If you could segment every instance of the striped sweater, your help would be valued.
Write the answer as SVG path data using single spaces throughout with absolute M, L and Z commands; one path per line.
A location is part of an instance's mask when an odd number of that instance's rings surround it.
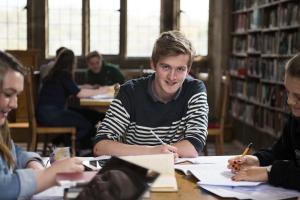
M 166 144 L 173 144 L 182 140 L 187 140 L 192 143 L 196 150 L 200 152 L 204 147 L 207 135 L 208 111 L 207 97 L 205 85 L 202 81 L 190 78 L 186 78 L 182 86 L 172 100 L 166 104 L 158 101 L 153 94 L 151 85 L 155 74 L 147 77 L 131 80 L 122 85 L 118 94 L 110 106 L 102 123 L 98 130 L 95 139 L 95 144 L 101 140 L 106 139 L 121 142 L 126 144 L 145 145 L 161 145 L 160 141 L 151 133 L 151 130 L 157 134 Z

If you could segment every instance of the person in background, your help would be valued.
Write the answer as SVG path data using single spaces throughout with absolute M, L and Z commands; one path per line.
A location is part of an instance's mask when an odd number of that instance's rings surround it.
M 106 114 L 104 119 L 99 128 L 95 138 L 94 153 L 96 156 L 103 155 L 120 155 L 155 154 L 172 152 L 175 156 L 186 157 L 196 157 L 205 145 L 207 134 L 208 108 L 206 90 L 204 83 L 188 76 L 193 61 L 194 51 L 191 43 L 180 31 L 169 31 L 161 34 L 154 46 L 151 59 L 151 66 L 155 73 L 149 76 L 131 80 L 122 85 L 117 95 Z
M 277 142 L 269 149 L 264 149 L 257 152 L 253 155 L 239 156 L 233 158 L 228 161 L 228 168 L 234 172 L 233 180 L 240 181 L 257 181 L 268 182 L 273 185 L 293 189 L 300 191 L 300 55 L 299 53 L 287 62 L 285 70 L 285 78 L 284 83 L 287 94 L 287 103 L 291 109 L 292 114 L 289 117 L 286 123 L 281 136 Z
M 55 60 L 52 60 L 46 64 L 41 65 L 40 70 L 40 81 L 41 83 L 44 78 L 48 73 L 53 66 L 55 62 Z M 64 49 L 66 49 L 66 47 L 61 47 L 57 49 L 56 52 L 56 57 L 58 56 L 60 52 Z
M 4 199 L 8 200 L 15 199 L 29 199 L 33 194 L 44 190 L 56 184 L 55 178 L 58 172 L 82 172 L 84 168 L 81 162 L 78 158 L 71 158 L 55 162 L 51 167 L 45 168 L 39 155 L 32 152 L 27 152 L 20 148 L 12 141 L 8 124 L 7 117 L 10 111 L 17 108 L 17 103 L 18 95 L 22 92 L 24 85 L 24 79 L 25 71 L 21 64 L 12 56 L 10 54 L 0 51 L 0 132 L 0 199 Z
M 107 92 L 111 88 L 107 87 L 103 87 L 96 89 L 86 89 L 84 88 L 80 89 L 73 80 L 75 63 L 76 59 L 73 51 L 65 48 L 59 54 L 53 66 L 49 72 L 45 77 L 38 95 L 37 112 L 36 111 L 38 123 L 49 126 L 72 126 L 77 128 L 77 142 L 79 146 L 86 147 L 86 144 L 83 144 L 83 141 L 89 141 L 94 136 L 96 123 L 104 117 L 103 114 L 93 110 L 89 110 L 87 115 L 87 109 L 82 108 L 82 112 L 78 109 L 74 110 L 68 108 L 67 103 L 69 97 L 73 95 L 79 98 L 84 98 L 89 97 Z M 70 140 L 64 140 L 65 144 Z
M 100 86 L 106 86 L 113 85 L 117 83 L 122 84 L 124 83 L 125 79 L 123 75 L 120 71 L 118 67 L 118 66 L 112 64 L 104 61 L 102 55 L 96 51 L 91 51 L 86 57 L 86 61 L 88 68 L 88 70 L 86 74 L 86 84 L 81 86 L 81 87 L 86 88 L 97 88 Z

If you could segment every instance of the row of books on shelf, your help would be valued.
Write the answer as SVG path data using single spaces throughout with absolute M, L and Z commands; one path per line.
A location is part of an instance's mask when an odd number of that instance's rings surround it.
M 295 1 L 282 6 L 277 9 L 279 9 L 278 12 L 279 17 L 278 18 L 278 23 L 280 27 L 288 26 L 292 26 L 300 24 L 299 23 L 299 2 L 297 1 Z
M 276 2 L 280 2 L 280 0 L 235 0 L 234 3 L 234 11 L 248 10 L 251 9 L 258 7 L 263 6 L 270 3 Z
M 255 7 L 247 12 L 235 13 L 234 18 L 234 28 L 235 32 L 243 32 L 248 30 L 265 29 L 270 29 L 275 28 L 295 26 L 299 25 L 299 1 L 290 1 L 292 2 L 287 1 L 287 2 L 280 4 L 280 6 L 274 6 L 266 8 L 264 7 Z
M 232 79 L 231 84 L 231 96 L 239 99 L 248 103 L 255 104 L 259 106 L 265 107 L 272 110 L 277 111 L 285 112 L 288 108 L 287 103 L 286 104 L 287 99 L 285 90 L 283 86 L 268 84 L 262 84 L 258 82 L 254 81 L 250 81 L 246 82 L 241 80 L 236 79 Z
M 238 99 L 233 99 L 231 102 L 230 106 L 230 110 L 232 114 L 233 117 L 240 120 L 249 125 L 253 126 L 259 130 L 267 133 L 271 135 L 276 138 L 279 137 L 282 132 L 283 127 L 286 121 L 288 115 L 285 113 L 273 111 L 268 109 L 241 101 Z
M 276 83 L 282 83 L 284 79 L 285 66 L 288 60 L 288 58 L 277 59 L 269 58 L 252 57 L 244 58 L 242 58 L 234 57 L 230 59 L 229 70 L 230 74 L 232 75 L 244 77 L 254 77 L 262 79 L 264 81 L 268 81 Z
M 283 32 L 271 32 L 260 34 L 261 33 L 250 34 L 246 37 L 247 36 L 237 36 L 233 37 L 233 52 L 236 53 L 249 53 L 247 54 L 256 53 L 266 55 L 280 54 L 287 55 L 296 54 L 300 46 L 299 42 L 299 33 L 296 31 L 287 31 Z

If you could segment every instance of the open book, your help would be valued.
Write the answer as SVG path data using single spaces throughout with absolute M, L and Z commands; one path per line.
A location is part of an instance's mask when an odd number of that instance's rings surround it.
M 146 155 L 130 156 L 126 156 L 120 157 L 123 159 L 141 166 L 158 172 L 160 173 L 160 175 L 156 180 L 151 187 L 151 191 L 167 192 L 171 192 L 176 191 L 178 190 L 174 167 L 174 159 L 173 154 L 156 154 L 152 155 Z

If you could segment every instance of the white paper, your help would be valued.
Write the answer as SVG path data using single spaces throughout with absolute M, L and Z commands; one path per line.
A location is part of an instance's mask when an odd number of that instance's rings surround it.
M 200 187 L 221 197 L 228 198 L 247 199 L 260 200 L 264 200 L 269 199 L 276 200 L 292 198 L 300 196 L 300 192 L 293 190 L 286 189 L 279 187 L 275 187 L 268 184 L 262 184 L 257 186 L 251 187 L 244 187 L 240 186 L 236 187 L 222 186 L 218 186 L 206 185 L 198 184 Z
M 56 186 L 52 187 L 44 191 L 34 195 L 32 198 L 32 200 L 63 200 L 64 190 L 65 187 L 59 186 Z
M 98 166 L 94 166 L 90 164 L 90 161 L 94 161 L 110 159 L 111 157 L 112 156 L 102 155 L 104 156 L 92 157 L 81 157 L 82 161 L 82 164 L 87 167 L 93 170 L 100 170 L 102 168 L 99 164 L 97 161 L 96 164 Z
M 213 185 L 232 186 L 255 186 L 259 184 L 260 184 L 260 182 L 256 182 L 240 181 L 241 182 L 234 181 L 230 178 L 234 175 L 227 167 L 228 163 L 228 159 L 229 159 L 234 156 L 201 156 L 201 157 L 185 159 L 183 158 L 176 162 L 187 161 L 194 163 L 198 163 L 199 164 L 192 165 L 188 165 L 184 166 L 178 165 L 175 166 L 175 169 L 183 171 L 185 174 L 189 174 L 189 173 L 193 175 L 199 180 L 201 184 Z
M 234 175 L 228 168 L 227 170 L 226 166 L 221 167 L 216 165 L 208 166 L 201 166 L 196 169 L 192 169 L 188 171 L 192 174 L 198 179 L 201 184 L 211 185 L 232 186 L 255 186 L 260 184 L 261 182 L 238 181 L 234 181 L 230 178 Z
M 110 99 L 114 98 L 114 94 L 110 94 L 106 93 L 107 94 L 100 94 L 93 96 L 89 97 L 92 99 Z
M 201 156 L 194 158 L 180 158 L 176 159 L 175 164 L 186 162 L 189 162 L 195 164 L 209 164 L 224 163 L 228 163 L 228 160 L 233 157 L 236 157 L 233 155 L 234 156 L 230 155 L 232 156 Z

